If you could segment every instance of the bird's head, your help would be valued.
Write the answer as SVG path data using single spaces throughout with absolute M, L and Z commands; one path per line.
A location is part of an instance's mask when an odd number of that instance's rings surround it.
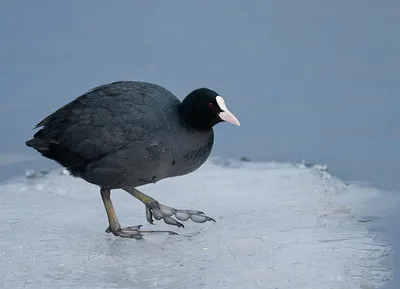
M 223 98 L 216 92 L 207 88 L 200 88 L 193 91 L 185 97 L 180 106 L 180 114 L 184 121 L 190 126 L 196 129 L 210 129 L 219 122 L 228 122 L 235 125 L 240 126 L 240 123 L 233 113 L 229 111 Z

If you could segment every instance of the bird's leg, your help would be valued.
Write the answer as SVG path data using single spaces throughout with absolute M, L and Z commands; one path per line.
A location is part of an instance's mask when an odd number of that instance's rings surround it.
M 109 226 L 106 231 L 108 233 L 112 233 L 116 236 L 132 238 L 138 239 L 142 239 L 143 234 L 164 233 L 173 234 L 177 234 L 170 231 L 141 231 L 140 229 L 141 225 L 124 228 L 121 228 L 120 224 L 116 215 L 110 196 L 110 190 L 101 188 L 101 194 L 102 198 L 106 211 L 109 222 Z
M 180 227 L 184 227 L 184 225 L 171 217 L 174 215 L 178 220 L 183 221 L 187 221 L 189 218 L 193 221 L 199 223 L 203 223 L 207 221 L 215 221 L 215 220 L 203 214 L 203 212 L 195 210 L 187 210 L 175 209 L 161 204 L 156 200 L 141 192 L 135 188 L 122 188 L 127 192 L 145 204 L 146 208 L 146 215 L 147 221 L 151 224 L 153 224 L 153 217 L 158 220 L 163 219 L 166 224 L 173 225 Z

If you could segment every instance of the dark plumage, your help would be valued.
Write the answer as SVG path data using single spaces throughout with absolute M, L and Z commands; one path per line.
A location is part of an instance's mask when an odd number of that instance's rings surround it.
M 213 126 L 223 120 L 239 125 L 237 119 L 228 111 L 222 98 L 215 92 L 206 88 L 197 89 L 190 93 L 182 102 L 166 89 L 158 85 L 144 82 L 121 81 L 97 87 L 82 95 L 45 118 L 35 128 L 42 128 L 25 144 L 35 149 L 44 156 L 57 162 L 69 170 L 72 174 L 100 187 L 110 223 L 109 231 L 121 236 L 137 237 L 141 235 L 138 228 L 121 229 L 118 220 L 114 220 L 112 205 L 109 198 L 110 190 L 120 188 L 124 189 L 146 204 L 147 219 L 152 223 L 152 213 L 157 218 L 155 211 L 169 224 L 184 226 L 172 218 L 166 211 L 173 210 L 175 215 L 184 214 L 196 221 L 212 220 L 196 210 L 194 214 L 164 206 L 133 188 L 138 186 L 156 182 L 165 178 L 187 174 L 199 168 L 207 159 L 211 151 L 214 139 Z

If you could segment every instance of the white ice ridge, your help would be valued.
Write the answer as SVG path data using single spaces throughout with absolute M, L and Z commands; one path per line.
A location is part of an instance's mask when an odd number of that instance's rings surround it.
M 140 188 L 161 203 L 177 208 L 202 210 L 218 222 L 201 224 L 185 221 L 185 229 L 172 227 L 158 221 L 154 227 L 146 223 L 144 205 L 121 190 L 112 191 L 111 197 L 122 226 L 144 224 L 143 229 L 171 229 L 181 235 L 177 236 L 152 235 L 140 240 L 118 238 L 104 232 L 108 225 L 98 187 L 54 170 L 37 178 L 21 178 L 0 187 L 0 288 L 213 288 L 247 289 L 258 288 L 300 289 L 377 288 L 392 276 L 392 272 L 382 262 L 392 249 L 385 241 L 367 231 L 367 223 L 358 221 L 365 211 L 373 211 L 374 200 L 380 198 L 381 192 L 375 189 L 346 184 L 328 174 L 325 170 L 301 165 L 267 163 L 259 164 L 246 162 L 223 166 L 209 160 L 203 167 L 191 174 L 162 181 Z

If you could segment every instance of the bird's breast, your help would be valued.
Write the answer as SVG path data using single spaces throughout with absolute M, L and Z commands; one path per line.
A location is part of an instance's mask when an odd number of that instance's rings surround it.
M 210 132 L 205 132 L 193 134 L 188 137 L 177 138 L 174 146 L 174 150 L 173 159 L 171 163 L 171 169 L 170 171 L 171 175 L 181 175 L 189 173 L 194 171 L 200 167 L 207 159 L 211 152 L 213 145 L 214 136 L 212 131 Z

